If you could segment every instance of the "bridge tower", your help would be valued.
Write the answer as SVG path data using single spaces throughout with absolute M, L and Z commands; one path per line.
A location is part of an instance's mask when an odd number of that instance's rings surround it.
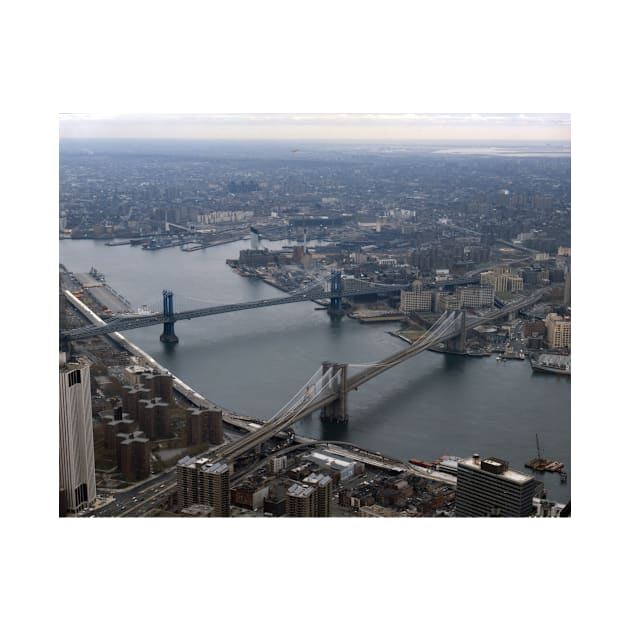
M 160 341 L 167 343 L 178 343 L 179 339 L 175 334 L 174 327 L 174 322 L 172 319 L 173 311 L 173 295 L 172 291 L 163 290 L 163 313 L 165 318 L 163 332 L 160 337 Z
M 343 282 L 342 282 L 341 271 L 333 271 L 331 275 L 331 293 L 330 304 L 328 308 L 328 313 L 331 318 L 335 319 L 339 319 L 343 316 L 342 303 Z
M 320 412 L 320 419 L 325 422 L 343 423 L 348 421 L 347 392 L 346 386 L 347 374 L 347 364 L 341 364 L 326 362 L 322 362 L 322 369 L 323 379 L 322 388 L 322 392 L 336 392 L 339 396 L 330 403 L 322 408 Z
M 446 348 L 448 352 L 465 353 L 466 329 L 466 317 L 465 310 L 463 309 L 456 311 L 452 311 L 458 313 L 458 318 L 461 326 L 459 335 L 447 340 L 446 344 Z

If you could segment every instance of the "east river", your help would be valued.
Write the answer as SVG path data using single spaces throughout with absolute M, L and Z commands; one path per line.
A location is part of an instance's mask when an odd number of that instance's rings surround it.
M 570 426 L 570 378 L 532 372 L 528 361 L 497 361 L 493 358 L 460 358 L 427 351 L 380 375 L 349 396 L 350 420 L 346 425 L 324 425 L 316 414 L 295 424 L 296 433 L 323 439 L 344 440 L 406 461 L 410 457 L 431 460 L 445 453 L 465 457 L 475 453 L 507 459 L 513 468 L 526 471 L 524 464 L 536 454 L 536 432 L 540 439 L 544 458 L 564 462 L 569 482 L 561 485 L 558 473 L 539 474 L 553 500 L 564 502 L 570 500 L 571 474 Z M 196 390 L 222 407 L 247 415 L 266 419 L 279 410 L 325 361 L 361 364 L 379 360 L 403 348 L 405 343 L 387 333 L 399 329 L 399 323 L 363 324 L 347 318 L 335 323 L 313 303 L 305 302 L 176 322 L 175 329 L 180 343 L 169 347 L 159 341 L 161 326 L 128 331 L 123 334 Z M 283 293 L 259 280 L 239 276 L 224 263 L 227 258 L 238 258 L 239 250 L 249 247 L 246 241 L 185 253 L 176 248 L 148 251 L 128 246 L 108 247 L 101 241 L 61 240 L 60 261 L 72 272 L 87 272 L 93 266 L 106 275 L 106 281 L 134 305 L 161 305 L 162 289 L 173 290 L 175 310 L 277 297 Z M 279 248 L 287 242 L 266 243 L 269 248 Z

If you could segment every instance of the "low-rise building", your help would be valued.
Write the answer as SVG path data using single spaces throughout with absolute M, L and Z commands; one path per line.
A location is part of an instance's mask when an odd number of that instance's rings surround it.
M 546 340 L 547 344 L 550 348 L 570 348 L 571 342 L 571 322 L 570 317 L 558 315 L 557 313 L 549 313 L 545 319 L 546 330 L 547 334 Z

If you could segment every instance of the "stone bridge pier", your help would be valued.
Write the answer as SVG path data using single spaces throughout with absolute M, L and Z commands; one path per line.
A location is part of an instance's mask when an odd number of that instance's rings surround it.
M 323 407 L 320 412 L 320 419 L 325 422 L 336 423 L 343 423 L 348 421 L 347 390 L 346 386 L 347 376 L 347 364 L 341 364 L 326 362 L 322 362 L 322 369 L 323 378 L 322 387 L 323 392 L 328 393 L 334 392 L 338 394 L 337 398 L 327 405 Z
M 465 353 L 466 329 L 466 315 L 465 310 L 454 311 L 453 312 L 458 314 L 461 327 L 460 334 L 455 337 L 448 339 L 446 343 L 446 348 L 448 352 Z

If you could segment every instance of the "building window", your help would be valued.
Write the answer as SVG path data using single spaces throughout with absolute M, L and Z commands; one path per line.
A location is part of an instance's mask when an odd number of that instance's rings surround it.
M 81 374 L 80 370 L 74 370 L 68 374 L 68 383 L 69 387 L 73 386 L 73 385 L 81 383 Z

